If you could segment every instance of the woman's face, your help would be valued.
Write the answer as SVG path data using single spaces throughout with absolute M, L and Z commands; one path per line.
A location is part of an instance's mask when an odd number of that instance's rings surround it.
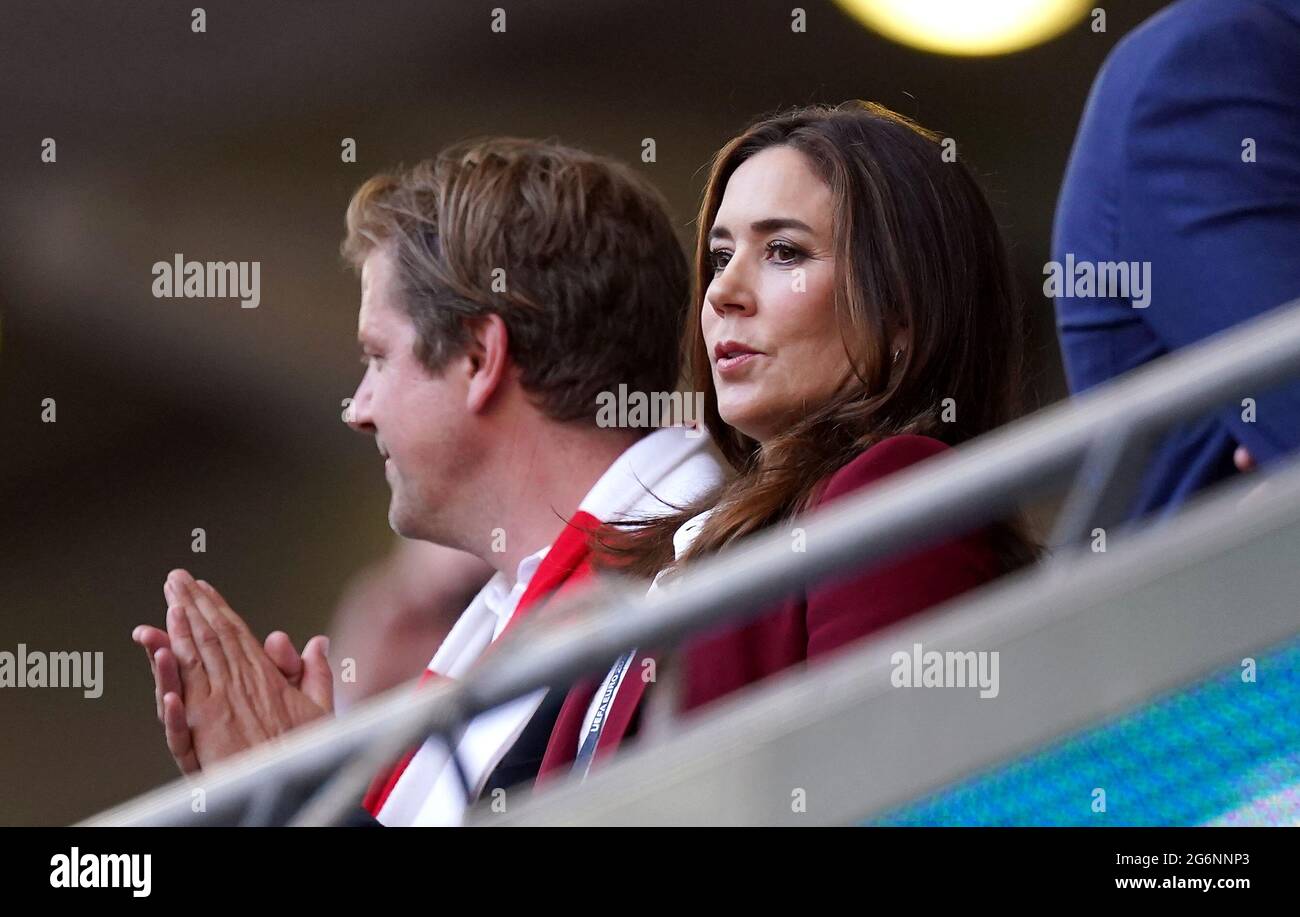
M 758 442 L 768 440 L 832 397 L 851 370 L 833 308 L 834 262 L 832 240 L 832 191 L 812 170 L 805 156 L 789 146 L 769 147 L 742 163 L 730 177 L 709 236 L 713 277 L 706 290 L 702 310 L 702 329 L 722 420 Z

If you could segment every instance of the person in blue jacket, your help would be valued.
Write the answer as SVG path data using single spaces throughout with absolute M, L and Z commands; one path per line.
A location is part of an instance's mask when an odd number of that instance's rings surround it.
M 1045 293 L 1055 296 L 1058 328 L 1071 392 L 1078 393 L 1149 361 L 1300 297 L 1300 0 L 1179 0 L 1150 19 L 1115 46 L 1095 82 L 1075 142 L 1058 205 Z M 1157 442 L 1142 476 L 1129 518 L 1172 511 L 1199 490 L 1248 467 L 1265 465 L 1294 450 L 1300 439 L 1300 383 L 1253 394 L 1252 402 L 1228 404 L 1215 413 L 1176 429 Z

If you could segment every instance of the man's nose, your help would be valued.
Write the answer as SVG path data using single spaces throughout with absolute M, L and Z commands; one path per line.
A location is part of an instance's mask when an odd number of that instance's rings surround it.
M 374 435 L 376 431 L 370 409 L 372 401 L 368 387 L 364 381 L 358 388 L 344 412 L 344 420 L 350 428 L 359 433 Z

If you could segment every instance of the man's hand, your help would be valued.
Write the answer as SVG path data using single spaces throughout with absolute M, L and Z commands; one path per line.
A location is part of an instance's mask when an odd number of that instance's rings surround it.
M 182 756 L 173 755 L 176 764 L 183 774 L 195 773 L 200 767 L 193 753 L 193 740 L 185 714 L 179 667 L 167 631 L 148 625 L 140 625 L 133 631 L 132 639 L 144 648 L 154 682 L 157 720 L 164 726 L 168 749 L 186 749 Z M 282 631 L 273 631 L 264 642 L 264 651 L 292 686 L 300 688 L 303 674 L 303 662 L 287 634 Z M 171 718 L 164 716 L 164 699 L 169 693 L 178 699 L 170 705 Z M 169 605 L 177 604 L 172 600 L 170 585 L 165 585 Z
M 1238 471 L 1243 473 L 1255 470 L 1256 466 L 1252 456 L 1245 446 L 1238 445 L 1234 452 L 1234 464 Z
M 1259 469 L 1252 455 L 1245 446 L 1240 445 L 1235 449 L 1233 457 L 1234 465 L 1241 474 L 1253 474 Z M 1237 505 L 1238 508 L 1253 508 L 1259 505 L 1268 494 L 1270 485 L 1265 481 L 1255 486 L 1240 499 Z
M 263 742 L 333 711 L 333 680 L 327 659 L 328 639 L 321 635 L 310 640 L 299 658 L 287 635 L 277 630 L 260 645 L 246 625 L 211 586 L 178 569 L 170 574 L 163 590 L 168 602 L 167 633 L 150 626 L 137 627 L 132 637 L 145 648 L 154 675 L 156 709 L 165 729 L 168 747 L 183 773 L 192 773 L 202 767 Z

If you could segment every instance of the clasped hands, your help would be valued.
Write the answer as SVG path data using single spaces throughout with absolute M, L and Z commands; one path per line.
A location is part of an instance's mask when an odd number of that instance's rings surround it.
M 146 650 L 154 680 L 157 715 L 164 728 L 167 747 L 183 774 L 189 774 L 333 712 L 333 676 L 327 657 L 329 639 L 321 634 L 310 639 L 300 657 L 286 633 L 273 631 L 262 644 L 213 586 L 178 568 L 169 574 L 163 588 L 167 604 L 166 631 L 149 625 L 136 626 L 131 638 Z

